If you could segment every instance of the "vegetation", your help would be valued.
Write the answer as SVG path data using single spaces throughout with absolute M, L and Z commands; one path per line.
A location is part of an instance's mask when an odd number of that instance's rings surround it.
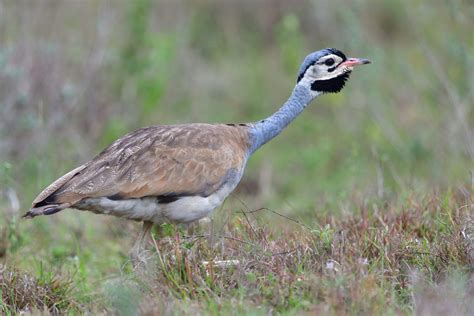
M 358 1 L 352 4 L 340 1 L 175 2 L 140 0 L 131 2 L 65 1 L 0 1 L 0 244 L 0 310 L 2 314 L 33 313 L 207 314 L 474 314 L 474 221 L 473 217 L 474 115 L 474 39 L 468 31 L 474 27 L 474 6 L 466 1 L 433 2 L 413 1 Z M 139 223 L 70 210 L 29 221 L 19 218 L 42 188 L 70 169 L 87 160 L 118 137 L 141 126 L 185 122 L 244 122 L 260 119 L 282 105 L 295 82 L 297 68 L 307 52 L 330 46 L 336 47 L 353 56 L 370 58 L 374 64 L 355 71 L 343 93 L 319 97 L 283 134 L 262 149 L 251 160 L 239 190 L 215 213 L 210 225 L 193 229 L 164 225 L 149 244 L 148 262 L 134 271 L 127 254 L 138 232 Z

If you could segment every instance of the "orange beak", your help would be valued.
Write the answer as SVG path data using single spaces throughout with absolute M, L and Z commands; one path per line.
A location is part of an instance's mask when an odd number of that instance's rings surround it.
M 339 67 L 341 66 L 349 67 L 358 66 L 356 65 L 370 64 L 371 62 L 370 60 L 362 58 L 348 58 L 347 60 L 339 65 Z

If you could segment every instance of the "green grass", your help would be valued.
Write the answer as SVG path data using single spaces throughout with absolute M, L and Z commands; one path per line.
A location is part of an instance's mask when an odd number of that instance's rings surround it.
M 420 311 L 435 313 L 441 310 L 463 314 L 472 313 L 472 284 L 468 280 L 472 272 L 472 212 L 461 194 L 447 193 L 413 197 L 401 203 L 389 200 L 368 205 L 359 205 L 353 200 L 353 212 L 335 216 L 330 213 L 316 215 L 313 221 L 304 223 L 271 210 L 241 211 L 225 208 L 219 211 L 211 228 L 201 228 L 189 235 L 183 227 L 167 225 L 148 243 L 147 262 L 134 270 L 126 254 L 138 227 L 119 220 L 88 214 L 77 216 L 81 225 L 73 225 L 67 211 L 55 218 L 57 228 L 40 234 L 32 220 L 15 228 L 16 233 L 29 242 L 16 250 L 7 252 L 0 283 L 3 311 L 17 312 L 27 310 L 80 313 L 116 310 L 125 315 L 160 312 L 175 314 L 191 312 L 201 314 L 267 314 L 271 311 L 278 314 L 312 313 L 341 314 L 409 314 Z M 229 266 L 222 267 L 215 263 L 224 260 L 238 260 Z M 73 232 L 68 238 L 58 238 L 65 231 Z

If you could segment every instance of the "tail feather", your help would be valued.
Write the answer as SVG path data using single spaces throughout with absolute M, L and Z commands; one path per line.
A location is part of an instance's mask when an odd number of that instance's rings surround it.
M 65 208 L 61 206 L 63 205 L 56 204 L 52 204 L 50 205 L 46 205 L 30 209 L 23 217 L 24 218 L 32 218 L 36 216 L 43 215 L 49 215 L 54 214 L 60 211 Z

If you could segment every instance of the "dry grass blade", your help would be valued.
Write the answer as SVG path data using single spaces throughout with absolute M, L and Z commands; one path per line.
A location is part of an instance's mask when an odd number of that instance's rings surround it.
M 2 297 L 0 308 L 2 313 L 15 312 L 15 313 L 37 311 L 45 311 L 56 314 L 72 310 L 80 310 L 80 306 L 72 297 L 73 284 L 71 280 L 66 279 L 62 279 L 57 276 L 45 276 L 42 278 L 35 278 L 29 275 L 16 270 L 0 265 L 0 290 Z

